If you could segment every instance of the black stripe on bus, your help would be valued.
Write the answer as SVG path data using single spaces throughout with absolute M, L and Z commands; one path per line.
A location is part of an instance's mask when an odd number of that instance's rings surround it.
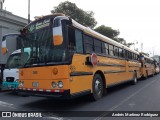
M 133 66 L 129 65 L 129 67 L 138 67 L 140 66 L 136 66 L 132 65 Z
M 117 64 L 111 64 L 101 63 L 96 64 L 99 66 L 114 66 L 125 67 L 125 65 Z
M 118 73 L 125 72 L 127 71 L 117 70 L 114 70 L 110 71 L 104 71 L 104 74 L 113 73 Z
M 93 75 L 93 72 L 72 72 L 71 71 L 70 76 L 80 76 L 89 75 Z

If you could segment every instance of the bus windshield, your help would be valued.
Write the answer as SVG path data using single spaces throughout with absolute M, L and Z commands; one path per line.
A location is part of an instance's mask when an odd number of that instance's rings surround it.
M 68 63 L 68 61 L 70 54 L 67 50 L 66 44 L 67 44 L 65 37 L 63 37 L 63 42 L 62 44 L 57 46 L 53 44 L 53 29 L 51 19 L 44 19 L 37 21 L 26 27 L 28 31 L 26 35 L 22 36 L 21 34 L 22 42 L 22 55 L 26 49 L 30 49 L 29 54 L 30 57 L 24 65 L 25 66 L 39 65 L 54 64 L 64 64 Z M 63 32 L 65 29 L 65 27 L 63 27 Z
M 10 56 L 7 61 L 6 68 L 10 69 L 13 68 L 19 68 L 21 65 L 21 53 L 18 53 L 14 54 L 10 55 Z

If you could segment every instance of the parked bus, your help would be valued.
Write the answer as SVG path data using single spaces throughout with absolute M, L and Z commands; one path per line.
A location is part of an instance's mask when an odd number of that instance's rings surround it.
M 27 62 L 20 68 L 20 72 L 19 91 L 27 93 L 31 95 L 50 97 L 63 98 L 70 98 L 78 96 L 87 94 L 91 94 L 94 100 L 100 99 L 106 92 L 106 88 L 122 83 L 130 81 L 134 84 L 137 84 L 137 79 L 141 77 L 141 64 L 139 61 L 139 53 L 123 45 L 88 28 L 83 26 L 72 19 L 64 15 L 58 14 L 54 14 L 52 15 L 44 16 L 32 22 L 24 28 L 21 32 L 21 38 L 23 42 L 22 51 L 22 56 L 26 49 L 30 49 L 30 56 Z
M 154 76 L 156 71 L 155 70 L 155 64 L 153 59 L 147 56 L 140 53 L 141 58 L 142 57 L 141 61 L 142 69 L 142 77 L 143 79 L 147 79 L 149 75 L 150 76 Z
M 155 74 L 159 74 L 160 70 L 159 63 L 155 60 L 154 59 L 155 70 Z
M 21 48 L 20 41 L 18 40 L 17 39 L 19 35 L 19 33 L 11 33 L 3 35 L 2 40 L 2 45 L 0 45 L 1 46 L 0 51 L 0 62 L 1 76 L 0 74 L 1 78 L 3 78 L 3 71 L 5 67 L 7 60 L 13 51 L 14 52 L 16 50 Z M 2 79 L 0 79 L 0 88 L 1 90 Z

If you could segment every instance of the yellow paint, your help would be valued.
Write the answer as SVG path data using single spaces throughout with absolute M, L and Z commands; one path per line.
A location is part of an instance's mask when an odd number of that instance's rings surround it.
M 24 81 L 25 85 L 24 87 L 27 88 L 32 88 L 32 82 L 38 82 L 40 86 L 39 87 L 40 89 L 44 88 L 42 89 L 47 89 L 52 88 L 51 83 L 54 82 L 63 81 L 64 85 L 63 89 L 69 89 L 69 66 L 67 65 L 61 65 L 59 66 L 54 66 L 40 67 L 26 68 L 20 69 L 19 79 L 20 81 Z M 58 70 L 57 74 L 55 74 L 54 75 L 53 70 L 56 69 Z M 56 87 L 55 89 L 57 89 Z
M 142 74 L 145 78 L 147 75 L 149 76 L 153 74 L 154 72 L 155 74 L 155 71 L 154 64 L 146 63 L 145 64 L 142 68 Z
M 7 53 L 7 48 L 5 47 L 2 48 L 2 53 L 3 55 Z
M 53 36 L 53 44 L 56 46 L 61 45 L 63 43 L 63 39 L 62 35 L 57 35 Z
M 140 71 L 139 71 L 141 68 L 140 63 L 123 60 L 120 59 L 110 58 L 99 56 L 98 57 L 98 62 L 101 63 L 105 64 L 109 64 L 122 65 L 120 66 L 98 66 L 94 67 L 91 65 L 87 65 L 85 64 L 86 60 L 86 57 L 91 55 L 86 55 L 74 54 L 71 65 L 62 65 L 52 66 L 40 67 L 26 68 L 20 69 L 19 75 L 20 81 L 24 81 L 24 88 L 33 88 L 32 83 L 33 82 L 38 82 L 39 84 L 38 88 L 41 89 L 59 89 L 57 88 L 52 88 L 51 83 L 54 82 L 62 81 L 64 83 L 64 87 L 60 89 L 69 90 L 70 90 L 70 94 L 72 94 L 80 92 L 87 90 L 91 90 L 92 92 L 92 83 L 94 75 L 97 71 L 101 71 L 103 73 L 106 71 L 123 71 L 125 72 L 114 73 L 110 73 L 104 74 L 106 83 L 106 86 L 125 81 L 133 79 L 133 72 L 128 72 L 131 70 L 138 70 L 137 75 L 141 75 Z M 71 72 L 91 72 L 94 74 L 92 75 L 72 76 L 69 76 Z M 130 66 L 136 66 L 134 67 L 128 67 Z

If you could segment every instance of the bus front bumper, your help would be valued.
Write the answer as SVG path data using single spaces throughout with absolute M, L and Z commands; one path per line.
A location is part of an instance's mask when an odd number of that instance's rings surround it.
M 2 82 L 2 90 L 17 90 L 18 88 L 18 82 Z
M 22 88 L 18 88 L 18 92 L 19 92 L 28 96 L 33 96 L 46 97 L 58 99 L 71 99 L 82 96 L 91 94 L 91 90 L 87 90 L 72 94 L 70 94 L 70 89 L 66 90 L 43 90 L 43 91 L 40 89 L 30 89 Z
M 48 91 L 50 90 L 46 91 L 39 91 L 32 89 L 33 90 L 29 89 L 30 90 L 26 89 L 20 89 L 19 87 L 18 92 L 21 92 L 23 94 L 27 94 L 28 96 L 32 96 L 47 97 L 51 98 L 64 99 L 70 99 L 70 90 L 62 90 L 64 91 L 60 90 Z

